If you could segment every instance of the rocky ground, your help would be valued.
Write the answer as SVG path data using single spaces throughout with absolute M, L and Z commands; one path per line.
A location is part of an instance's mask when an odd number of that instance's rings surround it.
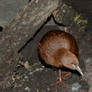
M 14 78 L 13 76 L 14 83 L 12 83 L 11 87 L 6 89 L 2 89 L 2 92 L 17 92 L 15 91 L 22 92 L 62 92 L 88 92 L 89 88 L 89 85 L 87 81 L 83 80 L 79 74 L 75 71 L 71 71 L 72 73 L 72 74 L 71 78 L 64 80 L 67 85 L 68 86 L 61 85 L 63 86 L 57 87 L 59 86 L 51 86 L 51 84 L 57 81 L 58 74 L 57 69 L 50 67 L 47 66 L 42 63 L 38 55 L 37 48 L 37 44 L 38 46 L 39 41 L 47 31 L 47 30 L 50 31 L 50 29 L 56 29 L 61 28 L 59 29 L 63 29 L 65 28 L 55 25 L 53 26 L 49 24 L 45 25 L 38 33 L 34 38 L 35 39 L 31 40 L 30 41 L 27 45 L 22 51 L 21 54 L 23 58 L 23 62 L 24 61 L 28 60 L 30 63 L 30 69 L 25 69 L 25 67 L 20 64 L 17 64 L 14 71 Z M 80 66 L 85 74 L 86 79 L 91 80 L 91 69 L 90 69 L 86 67 L 90 67 L 91 55 L 92 52 L 91 47 L 91 37 L 92 33 L 89 30 L 85 30 L 83 29 L 79 30 L 79 26 L 75 26 L 75 24 L 74 24 L 69 32 L 73 35 L 74 35 L 77 40 L 78 46 L 79 46 L 80 54 Z M 49 27 L 46 26 L 49 25 Z M 88 33 L 90 32 L 90 34 Z M 86 50 L 88 51 L 85 51 Z

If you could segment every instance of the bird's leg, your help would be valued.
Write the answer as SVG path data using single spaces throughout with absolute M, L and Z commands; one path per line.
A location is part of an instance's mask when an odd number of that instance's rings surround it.
M 71 76 L 71 72 L 65 72 L 64 70 L 63 75 L 65 75 L 61 77 L 65 80 L 66 78 L 70 78 Z
M 60 68 L 59 71 L 59 78 L 58 78 L 61 83 L 62 80 L 62 72 Z
M 52 84 L 52 86 L 59 85 L 63 85 L 61 84 L 67 85 L 63 82 L 62 73 L 61 69 L 59 69 L 59 75 L 58 79 L 60 79 L 58 81 Z

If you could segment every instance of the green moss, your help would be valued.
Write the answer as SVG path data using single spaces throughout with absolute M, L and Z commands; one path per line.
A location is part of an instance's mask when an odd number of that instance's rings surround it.
M 72 6 L 70 6 L 68 7 L 72 9 Z
M 36 92 L 39 92 L 39 89 L 36 89 Z
M 83 19 L 79 19 L 81 18 L 77 19 L 76 23 L 77 21 L 77 24 L 83 23 L 81 24 L 87 24 L 87 20 Z
M 87 20 L 82 18 L 81 15 L 76 12 L 75 15 L 74 19 L 75 17 L 76 19 L 75 23 L 76 22 L 78 24 L 82 23 L 83 24 L 87 24 L 89 22 Z
M 80 16 L 80 14 L 76 12 L 75 13 L 75 17 Z

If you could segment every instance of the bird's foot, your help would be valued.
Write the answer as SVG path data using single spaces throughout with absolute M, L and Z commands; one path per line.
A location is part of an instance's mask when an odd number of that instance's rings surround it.
M 58 87 L 62 85 L 67 86 L 67 85 L 63 80 L 62 76 L 60 74 L 58 78 L 59 80 L 58 81 L 50 85 L 54 86 L 58 86 Z
M 65 80 L 67 78 L 71 78 L 71 72 L 63 72 L 63 74 L 62 79 Z
M 67 86 L 67 84 L 62 81 L 60 81 L 60 80 L 56 82 L 51 84 L 51 86 L 58 86 L 58 87 L 62 85 Z

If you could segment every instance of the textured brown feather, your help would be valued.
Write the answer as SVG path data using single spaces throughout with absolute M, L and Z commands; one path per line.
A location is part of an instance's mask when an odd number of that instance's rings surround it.
M 78 57 L 78 53 L 79 55 L 77 44 L 75 38 L 70 34 L 60 30 L 53 30 L 49 32 L 41 39 L 41 40 L 38 46 L 39 53 L 42 59 L 48 64 L 53 65 L 57 67 L 60 67 L 61 66 L 59 62 L 59 57 L 61 57 L 63 55 L 64 51 L 62 50 L 61 52 L 60 49 L 64 48 L 69 50 L 70 51 Z

